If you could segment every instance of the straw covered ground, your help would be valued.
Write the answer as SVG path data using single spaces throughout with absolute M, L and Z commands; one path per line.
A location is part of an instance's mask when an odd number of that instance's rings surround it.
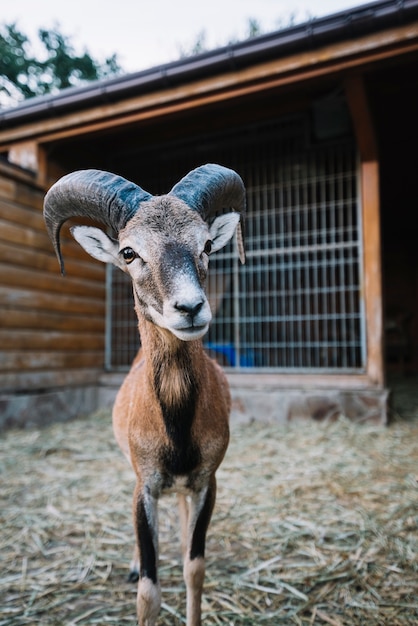
M 394 626 L 418 623 L 418 414 L 393 421 L 389 428 L 353 424 L 344 419 L 329 424 L 301 421 L 284 425 L 260 423 L 233 424 L 230 448 L 218 476 L 219 493 L 207 544 L 207 570 L 203 608 L 204 625 L 273 625 Z M 101 412 L 82 420 L 31 431 L 9 431 L 0 440 L 1 497 L 0 502 L 0 626 L 135 624 L 135 586 L 126 580 L 132 548 L 131 501 L 133 482 L 130 470 L 114 442 L 108 413 Z M 162 605 L 160 624 L 167 626 L 185 624 L 185 597 L 180 560 L 175 500 L 170 497 L 161 501 L 160 514 Z

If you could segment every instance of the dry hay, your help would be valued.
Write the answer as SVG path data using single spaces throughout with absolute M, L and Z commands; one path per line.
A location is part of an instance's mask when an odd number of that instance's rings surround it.
M 418 421 L 399 421 L 386 428 L 357 426 L 343 419 L 333 424 L 310 423 L 233 425 L 230 448 L 220 472 L 217 504 L 208 539 L 203 621 L 204 625 L 272 625 L 394 626 L 418 623 L 417 522 Z M 51 625 L 135 624 L 135 586 L 126 581 L 132 546 L 131 503 L 133 482 L 129 468 L 113 441 L 109 414 L 99 413 L 89 418 L 40 430 L 8 432 L 0 442 L 0 469 L 2 476 L 0 523 L 0 626 Z M 178 546 L 178 531 L 174 499 L 163 499 L 160 508 L 162 607 L 160 624 L 172 626 L 184 624 L 185 596 Z

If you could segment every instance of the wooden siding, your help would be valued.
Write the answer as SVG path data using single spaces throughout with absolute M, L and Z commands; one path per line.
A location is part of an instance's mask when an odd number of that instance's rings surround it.
M 29 174 L 5 164 L 0 164 L 0 391 L 24 391 L 95 382 L 104 365 L 105 307 L 105 281 L 104 266 L 91 260 L 70 237 L 67 229 L 63 228 L 63 251 L 66 262 L 66 277 L 60 275 L 58 263 L 46 232 L 42 212 L 44 191 Z

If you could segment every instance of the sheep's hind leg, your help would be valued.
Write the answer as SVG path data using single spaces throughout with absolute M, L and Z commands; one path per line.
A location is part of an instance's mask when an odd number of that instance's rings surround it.
M 201 601 L 205 572 L 205 561 L 204 557 L 205 549 L 206 535 L 214 507 L 216 496 L 216 480 L 214 475 L 206 491 L 193 495 L 190 504 L 188 535 L 188 542 L 184 562 L 183 572 L 187 590 L 187 626 L 201 626 Z
M 189 509 L 188 505 L 187 498 L 183 493 L 177 494 L 179 515 L 180 524 L 181 540 L 181 548 L 183 559 L 186 557 L 187 544 L 188 520 L 189 518 Z

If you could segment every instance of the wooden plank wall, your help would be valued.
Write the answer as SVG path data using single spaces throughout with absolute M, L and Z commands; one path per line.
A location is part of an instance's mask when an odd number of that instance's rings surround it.
M 7 164 L 0 163 L 0 392 L 15 392 L 36 391 L 71 385 L 87 385 L 96 382 L 104 363 L 105 311 L 105 265 L 92 261 L 71 238 L 67 229 L 63 228 L 63 250 L 66 261 L 66 277 L 60 275 L 58 263 L 45 229 L 42 213 L 44 192 L 28 174 Z

